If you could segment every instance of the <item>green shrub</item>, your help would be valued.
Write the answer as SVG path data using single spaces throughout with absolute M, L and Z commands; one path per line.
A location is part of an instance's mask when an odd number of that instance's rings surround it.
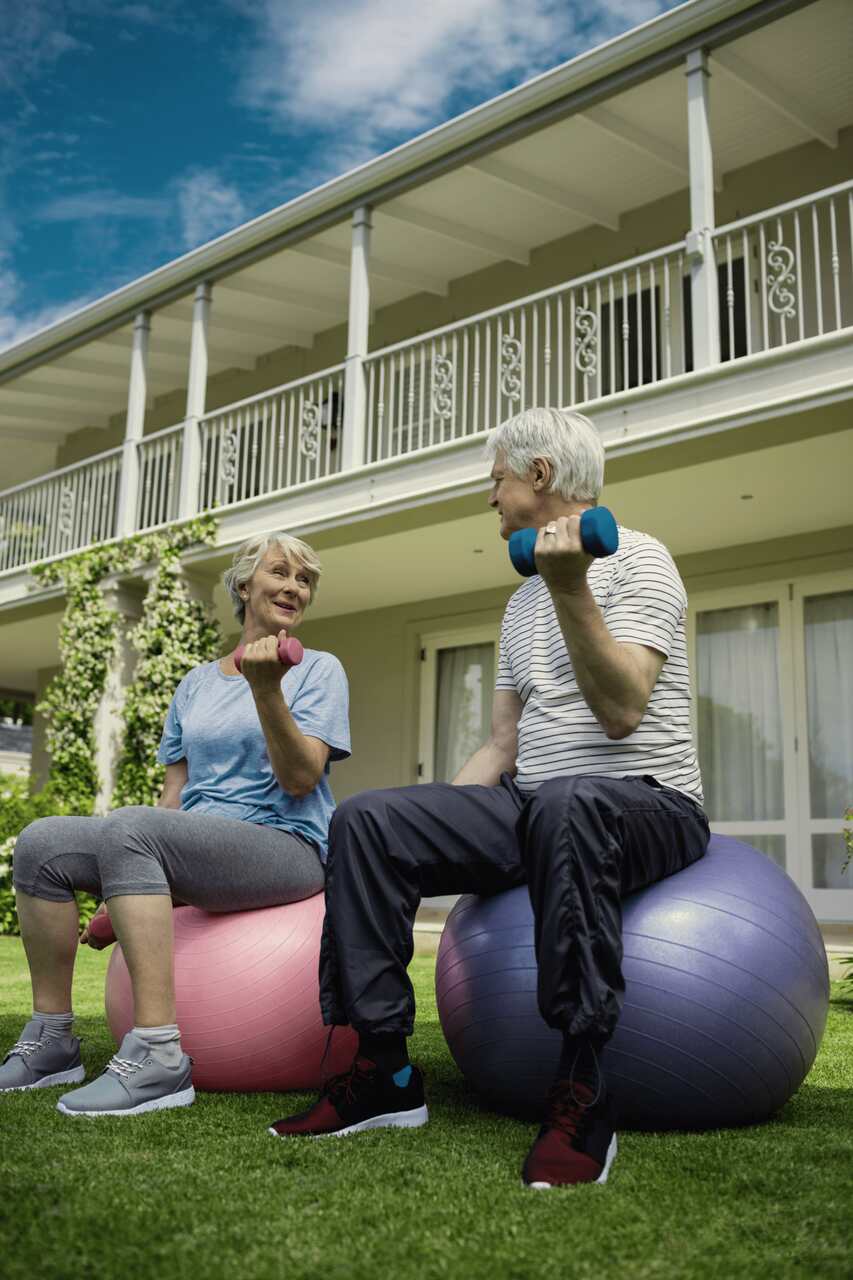
M 33 795 L 29 794 L 27 779 L 20 776 L 0 773 L 0 935 L 19 935 L 12 874 L 12 862 L 15 843 L 20 832 L 32 822 L 41 817 L 70 814 L 72 810 L 57 796 L 55 787 L 50 782 Z M 78 893 L 77 898 L 82 923 L 90 918 L 97 906 L 97 899 L 88 894 Z M 88 817 L 92 810 L 78 807 L 74 812 Z

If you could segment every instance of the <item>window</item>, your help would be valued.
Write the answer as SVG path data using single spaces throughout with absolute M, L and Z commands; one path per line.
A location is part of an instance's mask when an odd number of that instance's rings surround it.
M 490 733 L 492 700 L 494 688 L 500 624 L 499 620 L 491 624 L 422 636 L 421 661 L 421 699 L 418 780 L 422 782 L 443 781 L 450 782 L 470 756 L 484 744 Z M 456 895 L 423 899 L 427 917 L 432 909 L 449 909 L 456 900 Z
M 853 920 L 853 870 L 842 871 L 844 859 L 843 812 L 853 804 L 853 575 L 835 575 L 691 598 L 690 627 L 695 729 L 707 810 L 713 830 L 745 839 L 784 867 L 807 896 L 820 919 Z

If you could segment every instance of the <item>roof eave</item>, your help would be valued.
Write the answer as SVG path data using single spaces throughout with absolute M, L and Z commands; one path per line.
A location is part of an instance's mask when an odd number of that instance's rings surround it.
M 342 219 L 356 203 L 370 203 L 371 194 L 457 150 L 607 76 L 644 61 L 750 9 L 767 10 L 801 7 L 807 0 L 689 0 L 685 3 L 463 114 L 183 255 L 71 314 L 0 353 L 0 375 L 8 375 L 22 365 L 41 363 L 39 357 L 76 345 L 84 334 L 90 340 L 129 321 L 136 312 L 161 305 L 185 293 L 210 275 L 221 276 L 227 264 L 259 246 L 308 224 L 315 230 L 318 218 L 329 224 Z

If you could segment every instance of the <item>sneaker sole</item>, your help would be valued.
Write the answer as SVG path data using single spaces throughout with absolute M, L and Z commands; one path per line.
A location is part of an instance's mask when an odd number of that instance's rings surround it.
M 617 1152 L 617 1139 L 614 1133 L 608 1148 L 604 1166 L 598 1178 L 591 1182 L 591 1185 L 602 1184 L 607 1181 L 610 1169 Z M 545 1190 L 568 1185 L 584 1185 L 583 1183 L 567 1184 L 553 1184 L 546 1182 L 537 1182 L 527 1183 L 521 1182 L 526 1189 Z
M 268 1132 L 278 1138 L 293 1138 L 308 1137 L 315 1139 L 345 1136 L 356 1133 L 384 1127 L 407 1128 L 419 1127 L 428 1122 L 428 1108 L 424 1105 L 419 1108 L 397 1113 L 392 1113 L 371 1117 L 361 1122 L 328 1133 L 308 1134 L 280 1134 L 272 1127 L 268 1127 Z
M 32 1083 L 18 1086 L 0 1087 L 0 1092 L 24 1091 L 55 1086 L 63 1084 L 78 1083 L 85 1079 L 85 1068 L 81 1066 L 66 1071 L 54 1073 Z
M 72 1109 L 61 1102 L 57 1102 L 57 1110 L 66 1115 L 74 1117 L 124 1116 L 137 1115 L 149 1112 L 187 1106 L 191 1105 L 195 1099 L 195 1089 L 191 1086 L 190 1088 L 161 1098 L 153 1099 L 130 1108 L 110 1110 L 86 1110 Z

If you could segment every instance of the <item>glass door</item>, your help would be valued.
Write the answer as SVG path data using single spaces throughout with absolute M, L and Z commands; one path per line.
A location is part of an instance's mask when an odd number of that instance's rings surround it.
M 500 621 L 492 624 L 423 636 L 421 652 L 421 697 L 418 782 L 451 782 L 464 764 L 489 738 L 490 728 Z M 455 895 L 423 899 L 421 921 L 436 909 L 446 911 L 457 899 Z
M 801 836 L 804 853 L 807 891 L 819 918 L 828 922 L 853 919 L 853 865 L 844 869 L 846 854 L 843 831 L 845 811 L 853 807 L 853 587 L 837 578 L 818 583 L 796 586 L 793 600 L 798 719 L 805 729 L 804 748 L 799 754 L 799 791 L 803 794 Z
M 699 595 L 691 599 L 688 623 L 695 732 L 708 816 L 713 831 L 738 837 L 764 852 L 788 872 L 808 898 L 819 920 L 825 923 L 853 921 L 853 868 L 845 866 L 844 814 L 853 804 L 853 574 L 847 573 Z
M 779 587 L 763 592 L 726 593 L 717 603 L 705 597 L 693 616 L 693 645 L 694 723 L 707 812 L 713 831 L 744 839 L 796 876 L 796 814 L 791 795 L 793 776 L 793 711 L 788 648 L 783 641 L 783 620 L 787 612 L 787 591 Z

